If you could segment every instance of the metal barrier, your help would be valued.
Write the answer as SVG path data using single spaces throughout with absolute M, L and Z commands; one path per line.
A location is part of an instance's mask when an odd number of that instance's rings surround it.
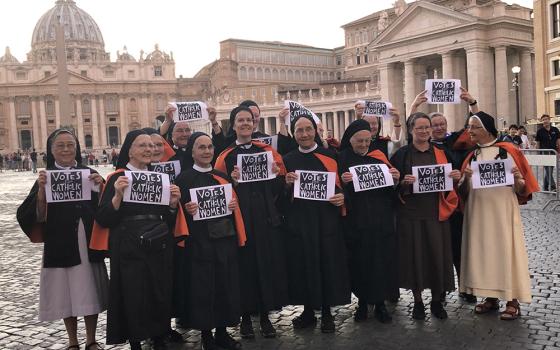
M 560 163 L 557 151 L 548 149 L 521 149 L 525 156 L 529 164 L 533 169 L 535 176 L 539 183 L 541 190 L 540 192 L 545 193 L 555 194 L 558 201 L 560 198 L 560 193 L 558 190 L 558 181 L 560 177 Z M 545 178 L 548 177 L 548 187 L 547 191 L 544 190 Z

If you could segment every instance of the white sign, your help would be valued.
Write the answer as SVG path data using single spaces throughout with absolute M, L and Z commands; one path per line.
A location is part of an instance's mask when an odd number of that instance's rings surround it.
M 180 173 L 181 171 L 180 161 L 178 160 L 172 160 L 174 161 L 160 162 L 156 163 L 152 163 L 152 171 L 169 175 L 170 181 L 173 184 L 176 178 Z
M 238 154 L 237 159 L 237 165 L 239 169 L 240 175 L 238 182 L 242 183 L 245 182 L 250 182 L 268 180 L 276 178 L 276 175 L 272 171 L 274 161 L 272 151 L 250 154 Z
M 413 184 L 413 193 L 445 192 L 453 190 L 453 180 L 449 175 L 452 170 L 451 163 L 441 164 L 426 166 L 412 166 L 412 175 L 416 177 L 416 180 Z
M 45 188 L 46 192 L 46 199 L 47 203 L 80 201 L 87 201 L 91 200 L 91 196 L 92 186 L 91 182 L 88 178 L 91 173 L 89 169 L 73 169 L 69 170 L 50 170 L 46 171 L 46 175 L 47 179 Z
M 188 191 L 190 191 L 191 201 L 198 205 L 197 213 L 193 216 L 193 220 L 197 221 L 221 217 L 229 215 L 233 212 L 229 211 L 228 205 L 232 199 L 232 188 L 231 184 L 224 184 L 226 185 L 221 185 L 193 188 Z
M 128 202 L 149 204 L 162 205 L 169 205 L 170 199 L 170 184 L 169 175 L 156 172 L 144 171 L 125 171 L 125 176 L 129 179 L 129 183 L 124 192 L 123 201 Z
M 252 139 L 266 144 L 270 146 L 274 149 L 277 150 L 278 135 L 274 135 L 272 136 L 257 138 Z
M 285 123 L 289 128 L 292 121 L 301 116 L 307 116 L 313 118 L 316 124 L 321 123 L 321 120 L 312 111 L 305 107 L 301 104 L 295 101 L 285 100 L 284 103 L 285 108 L 289 108 L 289 116 L 285 119 Z
M 370 101 L 357 101 L 365 106 L 363 114 L 364 117 L 375 116 L 381 116 L 385 118 L 390 118 L 390 109 L 392 108 L 392 104 L 390 102 Z
M 427 99 L 427 103 L 432 104 L 441 104 L 450 103 L 457 104 L 461 102 L 460 96 L 461 94 L 460 86 L 461 88 L 461 81 L 457 79 L 427 79 L 425 82 L 425 90 L 427 90 L 426 95 Z
M 208 119 L 207 105 L 203 102 L 197 101 L 192 102 L 170 102 L 176 109 L 173 113 L 173 118 L 174 122 L 191 121 L 204 119 Z
M 353 177 L 353 183 L 355 192 L 370 190 L 394 185 L 393 177 L 392 177 L 386 164 L 364 164 L 350 167 L 349 170 Z
M 298 176 L 294 183 L 294 198 L 323 201 L 328 201 L 335 193 L 335 185 L 336 173 L 332 172 L 311 171 L 297 170 L 295 172 Z
M 472 185 L 473 189 L 507 186 L 514 184 L 514 177 L 512 173 L 512 159 L 507 158 L 503 159 L 488 161 L 474 161 L 470 164 L 473 171 L 472 178 Z

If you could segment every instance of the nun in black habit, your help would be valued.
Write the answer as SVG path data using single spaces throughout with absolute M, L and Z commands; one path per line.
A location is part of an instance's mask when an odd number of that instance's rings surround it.
M 57 129 L 48 137 L 46 149 L 47 157 L 46 170 L 89 169 L 90 173 L 89 178 L 93 186 L 90 201 L 55 202 L 47 204 L 45 187 L 48 173 L 44 170 L 40 170 L 38 179 L 34 184 L 29 194 L 17 211 L 17 219 L 22 229 L 32 242 L 44 243 L 43 260 L 40 283 L 39 320 L 44 321 L 64 320 L 69 339 L 68 349 L 79 349 L 77 334 L 77 317 L 83 316 L 86 324 L 86 349 L 99 349 L 95 339 L 95 333 L 98 314 L 106 309 L 109 283 L 103 253 L 89 249 L 95 212 L 97 208 L 99 189 L 104 180 L 95 170 L 82 165 L 80 146 L 78 140 L 68 129 Z
M 317 128 L 315 122 L 311 117 L 303 116 L 294 120 L 291 130 L 299 146 L 283 157 L 286 168 L 287 197 L 288 203 L 284 209 L 287 220 L 285 238 L 288 266 L 288 281 L 291 304 L 304 305 L 304 312 L 293 320 L 294 328 L 307 328 L 315 325 L 316 319 L 314 313 L 315 309 L 322 309 L 321 328 L 322 332 L 331 333 L 335 331 L 334 319 L 331 313 L 330 307 L 350 303 L 350 293 L 345 251 L 340 219 L 344 212 L 344 197 L 338 176 L 338 170 L 335 153 L 316 144 Z M 293 184 L 297 177 L 296 170 L 332 172 L 336 174 L 337 186 L 336 194 L 327 201 L 318 201 L 293 198 Z
M 164 348 L 163 336 L 168 332 L 171 312 L 172 288 L 172 255 L 173 237 L 170 230 L 175 224 L 180 193 L 178 186 L 171 185 L 169 206 L 152 204 L 123 202 L 124 192 L 129 183 L 124 174 L 124 170 L 137 171 L 148 171 L 150 167 L 153 144 L 149 135 L 143 130 L 135 130 L 128 133 L 122 146 L 117 164 L 117 171 L 109 176 L 95 220 L 100 226 L 111 230 L 108 239 L 111 267 L 110 293 L 107 323 L 107 344 L 117 344 L 129 341 L 131 349 L 141 349 L 140 341 L 153 337 L 155 348 Z M 148 248 L 140 243 L 140 236 L 151 230 L 161 232 L 168 231 L 168 235 L 163 238 L 161 243 Z
M 345 239 L 347 244 L 349 267 L 352 291 L 359 298 L 358 307 L 354 317 L 355 321 L 362 321 L 368 318 L 368 304 L 375 305 L 374 316 L 381 322 L 385 323 L 390 322 L 391 318 L 385 306 L 384 300 L 393 298 L 398 290 L 396 263 L 396 243 L 394 207 L 397 196 L 395 188 L 391 186 L 355 192 L 353 182 L 353 175 L 349 172 L 349 168 L 357 165 L 380 164 L 387 165 L 395 183 L 398 183 L 400 173 L 391 165 L 383 151 L 378 149 L 371 150 L 371 136 L 369 123 L 362 118 L 351 123 L 346 130 L 342 139 L 338 160 L 339 170 L 346 192 L 347 215 L 344 219 Z
M 277 200 L 283 192 L 285 170 L 281 156 L 271 147 L 263 143 L 252 140 L 254 121 L 253 115 L 250 109 L 244 106 L 238 106 L 230 112 L 230 122 L 236 134 L 237 139 L 222 152 L 216 161 L 215 168 L 223 173 L 230 174 L 235 183 L 239 177 L 239 170 L 237 166 L 237 159 L 239 154 L 252 154 L 270 151 L 273 155 L 277 177 L 270 180 L 236 183 L 235 189 L 239 198 L 239 203 L 243 216 L 247 237 L 246 245 L 239 250 L 242 318 L 240 330 L 241 336 L 245 338 L 254 338 L 254 332 L 251 319 L 251 314 L 259 313 L 261 333 L 266 337 L 275 337 L 276 332 L 268 317 L 270 311 L 279 309 L 288 303 L 288 294 L 286 282 L 286 269 L 280 229 L 281 219 L 277 206 Z
M 212 141 L 206 133 L 194 132 L 185 148 L 193 166 L 183 171 L 176 181 L 181 190 L 181 202 L 186 208 L 185 214 L 190 233 L 185 242 L 182 272 L 175 287 L 178 298 L 177 311 L 186 327 L 201 330 L 203 349 L 220 349 L 216 346 L 228 349 L 238 349 L 242 346 L 226 332 L 226 327 L 234 327 L 238 324 L 241 313 L 238 259 L 238 247 L 245 244 L 245 230 L 236 199 L 232 199 L 228 206 L 238 217 L 236 221 L 232 215 L 204 220 L 194 220 L 193 216 L 198 212 L 198 206 L 191 198 L 190 189 L 226 184 L 232 182 L 226 175 L 214 169 L 211 164 L 214 151 Z M 215 338 L 211 333 L 216 328 Z

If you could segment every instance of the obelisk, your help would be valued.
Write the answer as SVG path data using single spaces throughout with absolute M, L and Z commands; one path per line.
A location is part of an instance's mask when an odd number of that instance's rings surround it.
M 60 111 L 60 126 L 74 130 L 74 127 L 71 115 L 73 109 L 71 104 L 72 102 L 69 93 L 69 79 L 66 56 L 64 26 L 60 23 L 61 19 L 59 15 L 57 18 L 56 31 L 56 45 L 57 67 L 58 92 Z

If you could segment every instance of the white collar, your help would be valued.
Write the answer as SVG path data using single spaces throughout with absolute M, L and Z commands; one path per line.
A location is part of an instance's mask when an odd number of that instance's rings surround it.
M 137 171 L 148 171 L 148 168 L 147 167 L 143 169 L 137 168 L 130 164 L 130 163 L 131 162 L 127 163 L 126 168 L 130 169 L 128 170 Z
M 55 160 L 55 167 L 61 170 L 69 170 L 73 167 L 76 167 L 77 165 L 77 163 L 74 159 L 74 164 L 72 166 L 66 167 L 59 165 Z
M 298 148 L 301 153 L 310 153 L 316 150 L 318 146 L 316 142 L 310 149 L 302 149 L 300 145 Z
M 237 139 L 235 142 L 237 146 L 241 147 L 242 148 L 247 149 L 251 148 L 252 144 L 252 141 L 248 142 L 250 143 L 243 143 L 245 144 L 240 143 Z
M 477 143 L 478 146 L 482 148 L 488 147 L 491 146 L 496 143 L 498 139 L 496 137 L 496 139 L 488 143 L 484 144 L 479 144 Z
M 205 168 L 199 166 L 195 164 L 193 166 L 194 171 L 195 170 L 204 173 L 209 172 L 213 169 L 211 165 L 209 167 Z

